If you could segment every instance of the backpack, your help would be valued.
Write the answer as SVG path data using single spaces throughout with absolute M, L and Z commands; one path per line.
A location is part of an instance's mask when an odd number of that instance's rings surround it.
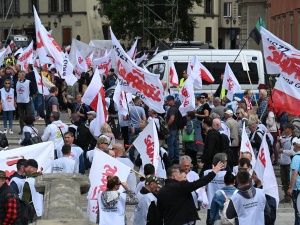
M 223 206 L 224 206 L 222 211 L 219 212 L 219 213 L 221 220 L 222 225 L 234 225 L 235 223 L 235 218 L 231 219 L 229 219 L 226 217 L 226 213 L 230 200 L 223 190 L 220 190 L 220 191 L 223 195 L 225 197 L 226 201 L 225 201 Z M 232 193 L 234 194 L 238 192 L 239 191 L 237 190 Z
M 35 210 L 33 206 L 29 202 L 21 200 L 18 195 L 14 193 L 15 194 L 11 194 L 6 197 L 6 200 L 10 198 L 16 198 L 20 205 L 21 210 L 20 215 L 17 216 L 21 219 L 21 224 L 24 225 L 28 225 L 31 221 L 32 223 L 35 214 Z
M 165 120 L 160 116 L 157 117 L 159 121 L 160 129 L 158 132 L 158 137 L 164 139 L 168 138 L 170 135 L 169 129 L 167 124 Z
M 46 112 L 44 111 L 48 111 L 45 109 L 48 107 L 47 104 L 52 97 L 53 97 L 55 96 L 50 96 L 46 101 L 43 97 L 42 103 L 38 106 L 37 112 L 38 110 L 39 115 L 41 118 L 45 118 L 46 116 Z
M 268 146 L 270 154 L 270 156 L 273 154 L 274 150 L 273 148 L 273 144 L 272 144 L 270 139 L 268 135 L 266 135 L 266 139 Z M 256 132 L 262 134 L 262 138 L 265 132 L 261 130 L 257 130 Z
M 7 138 L 5 134 L 4 133 L 0 133 L 0 146 L 1 148 L 5 148 L 9 146 Z
M 31 135 L 30 140 L 29 138 L 30 141 L 31 146 L 33 144 L 35 144 L 43 142 L 41 138 L 38 134 L 34 129 L 35 128 L 31 127 L 35 134 Z
M 92 137 L 90 132 L 89 128 L 82 124 L 80 124 L 77 128 L 75 132 L 74 143 L 80 147 L 82 148 L 84 146 L 88 146 L 91 138 Z

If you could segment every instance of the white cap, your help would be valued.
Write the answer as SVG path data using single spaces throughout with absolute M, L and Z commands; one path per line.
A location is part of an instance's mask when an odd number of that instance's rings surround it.
M 300 138 L 294 138 L 292 142 L 293 142 L 293 145 L 294 143 L 300 147 Z
M 96 112 L 94 111 L 91 111 L 87 112 L 87 115 L 94 115 L 92 116 L 96 117 Z
M 225 113 L 225 114 L 232 115 L 233 115 L 233 111 L 231 110 L 227 110 Z

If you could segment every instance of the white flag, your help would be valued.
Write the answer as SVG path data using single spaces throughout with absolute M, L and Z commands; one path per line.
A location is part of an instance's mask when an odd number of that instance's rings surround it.
M 188 111 L 194 111 L 195 107 L 195 100 L 193 84 L 194 81 L 192 77 L 190 75 L 185 82 L 183 86 L 180 90 L 179 97 L 182 103 L 181 104 L 179 108 L 180 113 L 184 116 L 186 115 Z
M 155 167 L 155 171 L 157 172 L 159 160 L 160 160 L 159 151 L 159 143 L 157 131 L 156 126 L 154 120 L 151 120 L 147 126 L 145 128 L 134 141 L 133 144 L 139 153 L 140 153 L 143 165 L 151 163 Z
M 159 47 L 158 46 L 153 54 L 154 57 L 158 52 Z
M 44 81 L 44 76 L 39 74 L 35 67 L 33 67 L 33 69 L 35 76 L 36 81 L 38 90 L 39 93 L 44 95 L 48 95 L 50 94 L 49 90 L 45 84 Z
M 170 84 L 171 84 L 176 87 L 179 86 L 179 81 L 177 72 L 175 67 L 174 62 L 173 60 L 170 60 L 170 67 L 169 74 L 170 78 L 169 76 Z
M 110 52 L 103 57 L 101 58 L 97 58 L 93 60 L 92 64 L 94 69 L 102 70 L 106 71 L 104 73 L 107 75 L 110 69 L 111 69 L 112 57 L 113 56 L 112 53 L 114 51 L 110 50 Z
M 259 179 L 261 180 L 263 187 L 264 194 L 266 194 L 276 199 L 277 207 L 279 203 L 279 199 L 278 186 L 271 160 L 268 145 L 266 139 L 266 134 L 264 134 L 262 141 L 257 158 L 257 160 L 254 169 Z
M 137 48 L 138 38 L 137 38 L 131 48 L 127 53 L 127 54 L 133 61 L 135 59 L 136 53 Z
M 76 52 L 76 60 L 75 73 L 77 78 L 79 79 L 81 77 L 81 73 L 86 72 L 87 72 L 88 68 L 88 66 L 85 59 L 84 58 L 78 50 Z
M 28 69 L 28 65 L 33 63 L 33 41 L 31 41 L 31 42 L 27 48 L 19 55 L 18 60 L 18 64 L 20 64 L 22 70 L 26 70 Z
M 119 83 L 118 83 L 115 89 L 113 97 L 113 100 L 115 104 L 118 108 L 118 114 L 125 116 L 129 114 L 129 111 L 127 103 L 131 102 L 132 100 L 131 93 L 126 93 L 126 96 L 127 100 L 126 102 L 125 96 L 125 92 L 123 91 L 121 91 Z
M 251 163 L 253 169 L 254 167 L 256 162 L 256 158 L 252 148 L 252 146 L 250 142 L 247 134 L 245 128 L 245 123 L 243 123 L 243 127 L 241 141 L 241 146 L 240 151 L 243 152 L 250 152 L 252 156 L 252 160 Z
M 226 63 L 226 64 L 223 81 L 222 86 L 224 88 L 227 90 L 227 94 L 226 97 L 230 100 L 232 100 L 234 94 L 241 90 L 241 87 L 235 76 L 228 63 Z
M 159 113 L 163 113 L 165 112 L 163 108 L 164 102 L 163 94 L 164 90 L 161 82 L 159 78 L 159 75 L 150 73 L 139 67 L 133 62 L 131 58 L 127 55 L 114 35 L 110 27 L 111 36 L 113 45 L 113 49 L 116 59 L 118 67 L 118 77 L 120 81 L 121 90 L 128 92 L 140 97 L 143 102 L 150 108 L 154 110 Z
M 197 55 L 195 55 L 192 60 L 190 64 L 187 65 L 191 68 L 186 69 L 189 76 L 193 76 L 194 81 L 193 83 L 194 87 L 198 89 L 202 89 L 202 79 L 201 75 L 200 62 L 199 63 L 198 59 Z
M 121 182 L 125 182 L 131 170 L 131 168 L 112 157 L 102 151 L 95 150 L 92 165 L 90 171 L 89 177 L 90 181 L 90 187 L 88 195 L 88 209 L 90 221 L 96 222 L 97 211 L 98 207 L 97 201 L 99 193 L 107 190 L 107 176 L 118 176 Z
M 149 55 L 144 53 L 143 56 L 139 57 L 141 58 L 136 58 L 135 61 L 136 65 L 138 65 L 142 62 L 147 59 L 148 56 Z
M 18 49 L 14 54 L 15 57 L 17 54 L 21 54 L 23 52 L 23 48 L 22 47 Z

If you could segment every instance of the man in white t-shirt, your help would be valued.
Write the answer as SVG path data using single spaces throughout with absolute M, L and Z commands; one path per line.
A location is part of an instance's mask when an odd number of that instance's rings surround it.
M 89 160 L 91 164 L 92 163 L 95 150 L 96 151 L 101 151 L 108 150 L 109 142 L 105 135 L 101 136 L 100 136 L 97 141 L 96 147 L 92 150 L 87 151 L 86 156 L 88 160 Z
M 71 146 L 67 144 L 64 144 L 61 149 L 63 156 L 53 161 L 52 166 L 52 173 L 78 173 L 79 168 L 78 165 L 74 159 L 70 158 L 71 152 Z

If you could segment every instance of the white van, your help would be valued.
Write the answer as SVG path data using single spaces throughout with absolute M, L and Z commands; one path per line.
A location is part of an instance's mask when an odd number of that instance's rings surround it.
M 171 88 L 173 91 L 178 92 L 178 88 L 170 86 L 169 79 L 169 69 L 170 61 L 173 59 L 179 80 L 182 78 L 182 72 L 187 69 L 188 60 L 192 60 L 194 55 L 197 55 L 199 60 L 212 74 L 215 80 L 213 84 L 203 81 L 203 85 L 202 90 L 195 89 L 195 93 L 199 93 L 203 92 L 210 93 L 210 92 L 214 93 L 220 84 L 220 76 L 225 70 L 225 64 L 228 62 L 242 88 L 241 92 L 236 94 L 237 97 L 241 98 L 246 89 L 251 89 L 247 73 L 243 69 L 240 56 L 236 59 L 235 63 L 233 63 L 240 50 L 228 50 L 206 49 L 174 49 L 161 52 L 156 55 L 146 64 L 146 68 L 153 73 L 160 74 L 160 79 L 166 80 L 168 84 L 168 88 Z M 241 50 L 246 56 L 250 70 L 249 74 L 253 85 L 254 93 L 258 93 L 258 84 L 265 84 L 264 65 L 261 51 L 255 50 Z

